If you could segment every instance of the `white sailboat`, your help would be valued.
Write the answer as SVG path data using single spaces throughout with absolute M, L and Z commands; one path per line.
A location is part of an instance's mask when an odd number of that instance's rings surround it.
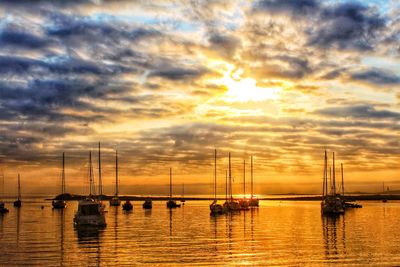
M 65 155 L 63 151 L 62 158 L 62 164 L 61 183 L 61 194 L 58 196 L 52 201 L 52 205 L 54 209 L 61 209 L 66 208 L 66 201 L 64 200 L 65 188 Z
M 217 203 L 217 151 L 215 148 L 214 159 L 214 199 L 212 203 L 210 205 L 210 214 L 213 215 L 217 215 L 225 213 L 227 210 L 227 208 L 222 205 Z
M 259 199 L 255 197 L 254 198 L 253 181 L 253 156 L 251 156 L 251 197 L 249 201 L 249 206 L 252 207 L 258 207 L 259 205 Z
M 115 181 L 116 189 L 115 194 L 110 200 L 110 206 L 120 206 L 121 202 L 121 201 L 118 196 L 118 151 L 116 151 L 116 163 L 115 176 L 116 180 Z
M 74 217 L 74 225 L 78 227 L 91 226 L 106 226 L 106 221 L 105 217 L 104 208 L 101 202 L 93 198 L 93 195 L 95 195 L 94 181 L 93 176 L 93 169 L 91 155 L 91 151 L 89 154 L 89 176 L 90 184 L 89 186 L 90 190 L 89 197 L 85 198 L 84 200 L 80 200 L 78 205 L 78 209 Z

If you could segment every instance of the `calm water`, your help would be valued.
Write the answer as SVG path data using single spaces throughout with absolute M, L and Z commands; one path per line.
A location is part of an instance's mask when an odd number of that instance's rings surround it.
M 107 207 L 107 226 L 104 230 L 80 233 L 74 230 L 72 221 L 78 202 L 70 202 L 64 211 L 52 210 L 50 203 L 36 199 L 28 204 L 26 199 L 19 211 L 8 204 L 10 212 L 0 217 L 0 265 L 76 266 L 167 265 L 267 265 L 271 266 L 326 265 L 370 265 L 387 266 L 400 265 L 400 202 L 390 202 L 385 204 L 377 202 L 363 202 L 364 208 L 349 211 L 339 219 L 321 218 L 319 202 L 263 201 L 258 209 L 215 218 L 209 216 L 209 201 L 187 202 L 185 206 L 172 211 L 166 210 L 164 202 L 154 202 L 152 211 L 144 211 L 141 207 L 142 202 L 135 202 L 133 213 L 124 213 L 121 208 Z M 45 205 L 44 210 L 39 207 Z

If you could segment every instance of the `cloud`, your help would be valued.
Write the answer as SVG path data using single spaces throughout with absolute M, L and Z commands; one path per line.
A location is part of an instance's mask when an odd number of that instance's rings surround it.
M 400 119 L 400 113 L 387 110 L 377 110 L 371 105 L 356 105 L 354 106 L 346 106 L 330 107 L 316 110 L 314 113 L 315 114 L 334 117 L 352 118 L 359 119 Z
M 158 77 L 170 80 L 176 81 L 180 80 L 195 79 L 200 77 L 207 73 L 207 70 L 204 68 L 195 68 L 173 67 L 161 67 L 160 69 L 156 70 L 150 72 L 149 77 Z
M 235 54 L 237 49 L 241 47 L 241 43 L 240 39 L 235 36 L 226 34 L 217 33 L 213 33 L 209 35 L 208 41 L 210 44 L 210 49 L 214 50 L 221 55 L 227 58 L 233 58 Z
M 357 72 L 352 73 L 351 76 L 352 79 L 357 80 L 364 81 L 372 84 L 384 86 L 385 85 L 399 85 L 400 83 L 400 76 L 390 71 L 382 69 L 374 68 L 373 69 L 369 69 Z
M 263 0 L 256 2 L 253 8 L 255 12 L 262 11 L 266 11 L 272 13 L 289 13 L 296 16 L 299 15 L 305 15 L 319 10 L 320 6 L 319 2 L 315 0 Z

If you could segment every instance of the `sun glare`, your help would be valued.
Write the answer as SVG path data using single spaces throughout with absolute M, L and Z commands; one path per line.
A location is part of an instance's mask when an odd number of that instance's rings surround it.
M 223 96 L 224 100 L 231 102 L 240 102 L 259 101 L 272 100 L 277 99 L 280 88 L 269 88 L 261 87 L 257 86 L 256 80 L 252 78 L 240 78 L 240 72 L 233 73 L 231 72 L 226 72 L 224 76 L 220 81 L 221 85 L 226 86 L 228 90 Z

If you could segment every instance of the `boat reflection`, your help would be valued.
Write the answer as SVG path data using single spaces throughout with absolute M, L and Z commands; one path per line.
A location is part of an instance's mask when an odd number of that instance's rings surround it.
M 324 242 L 325 252 L 325 256 L 330 260 L 334 259 L 338 259 L 340 255 L 346 254 L 346 246 L 345 223 L 345 216 L 322 216 L 322 229 Z

